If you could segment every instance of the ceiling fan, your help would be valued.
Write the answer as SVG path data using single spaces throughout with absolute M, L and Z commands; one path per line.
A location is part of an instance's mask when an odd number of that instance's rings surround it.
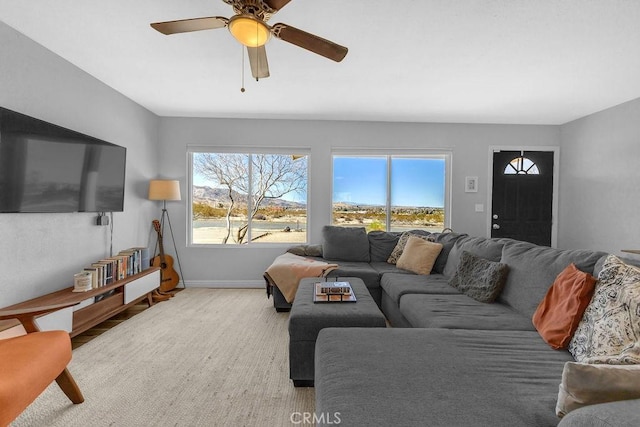
M 233 7 L 235 15 L 230 18 L 216 16 L 152 23 L 151 27 L 166 35 L 227 27 L 231 33 L 239 42 L 247 47 L 252 74 L 256 79 L 269 77 L 269 71 L 265 46 L 272 35 L 277 38 L 337 62 L 341 61 L 348 52 L 348 48 L 280 22 L 271 26 L 266 23 L 273 15 L 288 4 L 292 0 L 221 0 Z

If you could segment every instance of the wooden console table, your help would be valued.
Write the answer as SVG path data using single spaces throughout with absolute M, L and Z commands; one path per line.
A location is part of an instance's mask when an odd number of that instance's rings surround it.
M 152 267 L 139 273 L 102 287 L 85 292 L 72 292 L 73 287 L 67 288 L 7 307 L 4 309 L 18 309 L 67 303 L 75 303 L 77 304 L 42 316 L 36 319 L 40 330 L 65 330 L 73 337 L 110 318 L 131 306 L 146 299 L 150 307 L 153 303 L 152 292 L 160 286 L 160 267 Z M 16 326 L 18 322 L 13 325 L 5 325 L 9 327 Z M 96 301 L 96 297 L 105 296 Z

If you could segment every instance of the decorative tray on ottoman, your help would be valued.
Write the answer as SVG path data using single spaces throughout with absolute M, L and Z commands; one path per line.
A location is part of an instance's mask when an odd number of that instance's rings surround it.
M 356 297 L 349 282 L 341 281 L 339 282 L 318 282 L 314 284 L 315 288 L 314 297 L 313 296 L 314 303 L 339 302 L 356 302 Z

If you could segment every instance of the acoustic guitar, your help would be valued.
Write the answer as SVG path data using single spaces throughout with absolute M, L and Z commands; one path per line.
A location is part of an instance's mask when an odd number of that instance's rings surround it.
M 153 220 L 153 226 L 158 236 L 159 255 L 153 258 L 151 265 L 155 267 L 160 267 L 161 271 L 161 281 L 159 289 L 161 293 L 173 290 L 179 282 L 179 276 L 173 267 L 173 259 L 170 255 L 166 255 L 164 251 L 162 234 L 160 222 L 157 220 Z

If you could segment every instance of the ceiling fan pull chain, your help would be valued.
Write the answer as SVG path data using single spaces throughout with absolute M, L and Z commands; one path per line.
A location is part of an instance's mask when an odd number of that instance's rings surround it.
M 244 60 L 244 46 L 241 45 L 241 78 L 242 82 L 241 83 L 241 87 L 240 91 L 243 93 L 245 92 L 244 81 L 244 71 L 245 67 Z

